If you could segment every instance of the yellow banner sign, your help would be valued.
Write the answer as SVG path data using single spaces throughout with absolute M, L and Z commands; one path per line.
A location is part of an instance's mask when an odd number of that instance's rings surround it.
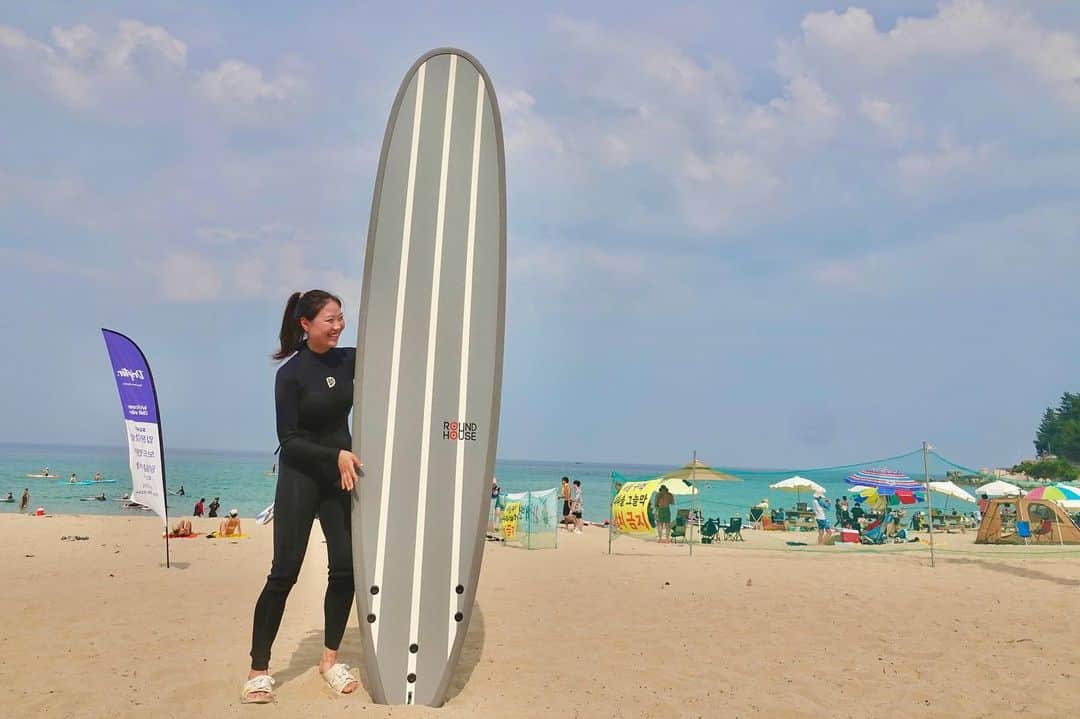
M 643 482 L 627 482 L 621 488 L 612 503 L 612 511 L 613 523 L 616 530 L 623 533 L 651 533 L 655 529 L 650 521 L 648 510 L 650 497 L 660 486 L 662 480 L 651 480 Z
M 516 539 L 522 504 L 521 502 L 508 502 L 502 512 L 501 517 L 502 534 L 505 541 L 512 541 Z

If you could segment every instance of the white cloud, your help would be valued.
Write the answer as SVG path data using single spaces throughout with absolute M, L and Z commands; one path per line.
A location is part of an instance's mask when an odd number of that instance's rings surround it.
M 1072 33 L 1050 30 L 1041 26 L 1027 14 L 989 5 L 982 0 L 956 0 L 942 4 L 935 15 L 924 18 L 899 18 L 893 29 L 883 32 L 877 29 L 873 16 L 866 9 L 851 7 L 842 13 L 831 11 L 808 14 L 802 22 L 803 35 L 799 44 L 786 46 L 781 57 L 781 67 L 789 71 L 803 68 L 807 58 L 819 58 L 849 76 L 896 72 L 900 66 L 925 66 L 932 63 L 967 61 L 984 64 L 986 57 L 1004 57 L 1039 80 L 1065 103 L 1080 110 L 1080 43 Z
M 111 34 L 103 37 L 88 26 L 52 27 L 52 45 L 28 37 L 22 30 L 0 25 L 0 61 L 6 64 L 24 81 L 32 84 L 41 83 L 60 100 L 71 107 L 83 109 L 103 107 L 118 98 L 146 91 L 158 83 L 183 71 L 186 64 L 187 46 L 160 27 L 147 25 L 135 20 L 121 20 Z
M 245 62 L 233 59 L 221 63 L 216 69 L 203 73 L 195 83 L 195 91 L 200 98 L 227 113 L 238 113 L 247 114 L 262 107 L 285 103 L 296 98 L 304 90 L 304 80 L 294 68 L 285 68 L 272 79 L 264 76 L 262 70 Z
M 169 254 L 161 264 L 159 271 L 161 293 L 164 299 L 174 302 L 189 303 L 212 301 L 219 296 L 224 286 L 221 274 L 216 263 L 207 258 L 191 252 Z
M 905 138 L 911 131 L 908 125 L 904 110 L 899 104 L 878 98 L 865 97 L 859 103 L 858 108 L 860 113 L 865 117 L 888 139 L 897 141 Z
M 901 184 L 909 191 L 921 191 L 938 189 L 935 183 L 946 182 L 960 175 L 966 176 L 985 168 L 993 159 L 993 148 L 988 144 L 969 146 L 958 144 L 946 136 L 940 140 L 938 146 L 931 151 L 911 153 L 900 157 L 897 163 Z

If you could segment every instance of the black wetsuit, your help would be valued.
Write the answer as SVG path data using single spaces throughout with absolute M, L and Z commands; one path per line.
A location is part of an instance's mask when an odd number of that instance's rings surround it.
M 337 460 L 341 449 L 351 450 L 352 443 L 347 418 L 352 407 L 355 348 L 334 348 L 320 355 L 304 346 L 278 370 L 275 387 L 277 430 L 280 443 L 279 473 L 274 502 L 274 555 L 271 571 L 255 608 L 251 655 L 253 670 L 268 670 L 271 646 L 279 628 L 288 594 L 296 581 L 307 547 L 313 520 L 318 515 L 327 544 L 329 576 L 324 603 L 324 646 L 336 651 L 341 641 L 354 595 L 353 567 L 351 549 L 351 496 L 341 488 Z

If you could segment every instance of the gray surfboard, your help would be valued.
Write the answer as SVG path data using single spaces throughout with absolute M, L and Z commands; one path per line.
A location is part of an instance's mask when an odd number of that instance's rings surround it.
M 363 633 L 368 687 L 379 703 L 441 705 L 462 647 L 472 611 L 482 557 L 498 431 L 504 332 L 506 268 L 505 166 L 501 122 L 494 92 L 485 70 L 468 53 L 440 48 L 423 55 L 406 74 L 392 107 L 382 147 L 367 242 L 356 361 L 353 444 L 364 465 L 353 506 L 353 549 L 358 612 Z

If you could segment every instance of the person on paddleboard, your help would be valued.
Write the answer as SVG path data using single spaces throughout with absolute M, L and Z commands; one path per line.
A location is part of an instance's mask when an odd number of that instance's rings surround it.
M 280 331 L 280 345 L 272 358 L 286 361 L 278 370 L 274 389 L 280 456 L 274 507 L 273 539 L 274 553 L 270 574 L 256 604 L 253 625 L 250 671 L 242 692 L 243 703 L 267 703 L 273 701 L 273 680 L 269 674 L 271 648 L 282 618 L 289 591 L 296 582 L 306 550 L 313 520 L 318 516 L 327 546 L 329 576 L 324 605 L 324 648 L 318 671 L 334 692 L 348 695 L 358 688 L 358 680 L 346 665 L 336 659 L 354 597 L 351 522 L 352 494 L 362 462 L 351 450 L 352 440 L 347 421 L 352 407 L 356 349 L 336 346 L 345 325 L 340 298 L 321 290 L 293 293 L 286 303 Z

